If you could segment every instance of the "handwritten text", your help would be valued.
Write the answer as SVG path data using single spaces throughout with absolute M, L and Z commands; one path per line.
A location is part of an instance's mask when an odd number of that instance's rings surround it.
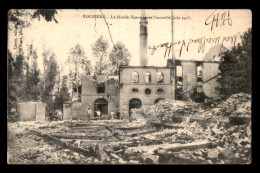
M 220 27 L 226 24 L 226 23 L 230 26 L 232 26 L 232 20 L 230 14 L 230 12 L 229 11 L 219 14 L 220 13 L 215 14 L 214 15 L 215 11 L 206 19 L 205 24 L 206 25 L 211 25 L 211 31 L 212 31 L 214 26 L 216 27 Z
M 184 40 L 175 42 L 173 43 L 165 43 L 155 46 L 156 45 L 147 47 L 151 50 L 151 55 L 153 55 L 155 51 L 159 48 L 165 48 L 164 57 L 165 59 L 167 55 L 169 57 L 173 46 L 180 46 L 179 57 L 181 57 L 182 51 L 185 50 L 188 52 L 189 50 L 189 46 L 192 44 L 198 44 L 198 53 L 203 53 L 206 45 L 208 43 L 218 44 L 222 44 L 222 45 L 227 42 L 229 42 L 233 45 L 235 46 L 237 42 L 237 37 L 238 37 L 240 33 L 239 32 L 235 35 L 231 36 L 224 36 L 222 37 L 220 36 L 212 38 L 206 38 L 205 36 L 198 38 L 194 39 L 190 39 L 187 41 Z

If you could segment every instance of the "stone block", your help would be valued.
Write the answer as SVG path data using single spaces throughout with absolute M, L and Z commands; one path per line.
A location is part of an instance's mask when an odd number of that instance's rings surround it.
M 35 121 L 36 117 L 36 104 L 38 103 L 34 102 L 25 102 L 21 103 L 18 103 L 18 107 L 17 112 L 18 110 L 19 120 L 22 121 Z
M 217 159 L 219 154 L 219 150 L 216 148 L 214 149 L 212 149 L 208 150 L 207 157 L 209 159 Z
M 72 118 L 71 105 L 68 103 L 64 104 L 63 105 L 63 119 L 64 121 L 68 121 L 72 120 Z
M 233 152 L 232 151 L 228 149 L 225 149 L 219 153 L 219 157 L 220 159 L 224 159 L 231 160 L 235 158 L 235 156 Z
M 251 117 L 244 117 L 246 116 L 242 117 L 244 116 L 239 117 L 235 116 L 231 116 L 230 115 L 229 120 L 230 125 L 238 125 L 249 124 L 251 121 Z
M 81 119 L 81 102 L 73 102 L 71 107 L 72 117 L 73 120 L 77 120 Z
M 41 122 L 45 121 L 45 115 L 46 107 L 46 103 L 38 102 L 36 105 L 36 121 L 41 121 Z

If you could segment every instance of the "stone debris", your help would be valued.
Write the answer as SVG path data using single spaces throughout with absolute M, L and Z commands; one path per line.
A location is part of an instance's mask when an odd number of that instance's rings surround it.
M 177 100 L 169 100 L 165 99 L 167 100 L 160 100 L 156 105 L 148 106 L 144 106 L 141 108 L 140 108 L 139 112 L 143 113 L 149 120 L 154 121 L 160 123 L 164 123 L 171 122 L 174 115 L 175 116 L 183 116 L 197 113 L 198 111 L 197 107 L 198 105 L 199 104 L 192 102 L 188 102 Z
M 214 123 L 204 126 L 196 122 L 191 123 L 187 122 L 184 122 L 178 125 L 181 125 L 185 127 L 181 129 L 158 129 L 158 131 L 154 131 L 154 129 L 142 129 L 142 131 L 151 131 L 151 133 L 141 133 L 135 137 L 127 136 L 123 136 L 131 132 L 125 131 L 122 133 L 118 131 L 124 138 L 125 143 L 120 143 L 120 141 L 112 143 L 110 142 L 97 144 L 91 143 L 86 143 L 82 142 L 82 147 L 92 153 L 92 157 L 87 157 L 51 143 L 25 131 L 22 133 L 11 133 L 10 139 L 16 142 L 10 141 L 9 151 L 9 163 L 16 163 L 39 164 L 66 164 L 70 163 L 95 164 L 147 164 L 170 163 L 199 163 L 203 164 L 250 163 L 251 145 L 251 134 L 248 129 L 251 129 L 250 124 L 228 127 L 220 123 Z M 160 147 L 166 146 L 177 143 L 182 144 L 199 143 L 207 139 L 212 145 L 199 148 L 185 148 L 175 151 L 170 151 L 160 152 L 160 154 L 155 154 L 154 151 Z M 23 149 L 12 147 L 12 145 L 18 146 Z M 17 154 L 17 152 L 22 154 Z
M 180 117 L 186 117 L 186 122 L 192 117 L 199 117 L 207 119 L 215 118 L 221 120 L 228 116 L 235 117 L 251 117 L 251 95 L 243 93 L 238 93 L 240 94 L 235 94 L 231 96 L 226 100 L 217 99 L 213 100 L 209 100 L 204 103 L 199 104 L 192 102 L 188 102 L 177 100 L 163 100 L 159 101 L 156 105 L 148 106 L 144 106 L 136 111 L 141 113 L 151 121 L 158 123 L 167 123 L 173 121 L 173 118 Z
M 246 116 L 251 117 L 251 96 L 246 94 L 235 94 L 225 101 L 221 100 L 214 102 L 208 102 L 200 104 L 189 102 L 164 100 L 153 106 L 136 110 L 134 113 L 139 115 L 131 122 L 124 120 L 97 120 L 93 121 L 89 124 L 83 121 L 34 122 L 13 122 L 8 123 L 8 163 L 13 164 L 158 164 L 162 163 L 171 164 L 251 164 L 251 140 L 252 136 L 251 127 L 251 122 L 246 122 L 239 125 L 233 125 L 225 123 L 221 121 L 214 122 L 208 121 L 206 124 L 191 118 L 195 115 L 204 118 L 208 116 L 227 117 L 231 116 L 236 117 Z M 72 146 L 72 148 L 81 147 L 91 155 L 84 155 L 79 152 L 75 152 L 57 143 L 45 139 L 30 132 L 31 131 L 39 131 L 48 135 L 56 138 Z M 186 121 L 175 122 L 171 119 L 176 116 L 185 117 Z M 161 126 L 154 126 L 153 123 L 162 124 Z M 137 118 L 141 116 L 146 118 Z
M 220 116 L 242 116 L 251 117 L 251 96 L 250 94 L 240 93 L 238 94 L 234 94 L 228 98 L 229 99 L 223 101 L 207 102 L 202 105 L 202 108 L 206 110 L 211 110 L 211 112 L 213 115 Z
M 233 160 L 234 158 L 235 157 L 233 152 L 229 149 L 225 149 L 221 151 L 218 156 L 220 159 L 224 159 Z

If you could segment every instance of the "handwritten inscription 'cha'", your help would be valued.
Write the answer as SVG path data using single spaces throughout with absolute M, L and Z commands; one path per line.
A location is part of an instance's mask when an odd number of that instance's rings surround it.
M 215 14 L 215 11 L 206 19 L 205 24 L 206 25 L 211 25 L 211 31 L 212 31 L 214 26 L 216 27 L 220 27 L 226 24 L 229 24 L 227 25 L 232 26 L 232 21 L 231 16 L 229 11 L 221 13 L 221 14 L 219 13 Z

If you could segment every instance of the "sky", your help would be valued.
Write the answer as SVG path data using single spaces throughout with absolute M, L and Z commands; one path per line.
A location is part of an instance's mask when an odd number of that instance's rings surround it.
M 102 9 L 110 28 L 111 37 L 104 19 L 102 18 L 93 18 L 93 15 L 101 15 L 101 11 L 92 9 L 76 10 L 67 10 L 59 10 L 55 17 L 58 23 L 34 19 L 29 27 L 23 30 L 22 40 L 22 44 L 25 54 L 27 54 L 27 45 L 32 44 L 38 55 L 39 68 L 42 69 L 42 50 L 50 48 L 55 53 L 57 61 L 60 66 L 64 66 L 66 58 L 68 57 L 69 50 L 77 44 L 79 44 L 84 48 L 87 58 L 91 60 L 94 66 L 95 58 L 92 53 L 91 46 L 101 35 L 109 42 L 109 52 L 113 46 L 111 36 L 114 43 L 121 42 L 127 47 L 131 55 L 130 65 L 139 65 L 139 41 L 140 28 L 139 24 L 142 11 L 137 9 L 125 10 Z M 176 59 L 189 60 L 202 60 L 207 52 L 215 43 L 206 43 L 203 51 L 199 49 L 200 43 L 205 37 L 206 39 L 219 37 L 221 44 L 224 39 L 223 45 L 230 49 L 233 45 L 229 36 L 237 36 L 236 44 L 241 41 L 239 36 L 252 27 L 252 14 L 250 10 L 230 10 L 226 9 L 216 10 L 212 9 L 206 10 L 191 10 L 177 9 L 151 10 L 145 10 L 146 17 L 148 17 L 148 47 L 158 46 L 164 43 L 168 43 L 175 42 L 180 44 L 174 44 L 174 55 Z M 165 66 L 168 57 L 164 57 L 165 51 L 165 47 L 159 47 L 151 55 L 151 49 L 148 49 L 148 65 L 157 66 Z M 19 35 L 15 36 L 14 31 L 9 31 L 8 36 L 8 47 L 14 55 L 18 50 L 14 49 L 15 42 L 14 40 L 19 38 Z M 211 29 L 212 20 L 219 16 L 218 26 L 216 26 L 216 21 L 213 21 L 214 27 Z M 173 32 L 172 34 L 171 11 L 173 14 Z M 181 56 L 178 55 L 184 42 L 187 46 L 182 48 Z M 197 43 L 193 43 L 196 39 L 200 39 Z M 67 73 L 66 68 L 64 68 L 64 74 Z M 189 42 L 188 51 L 186 49 Z M 173 56 L 170 54 L 169 59 Z

